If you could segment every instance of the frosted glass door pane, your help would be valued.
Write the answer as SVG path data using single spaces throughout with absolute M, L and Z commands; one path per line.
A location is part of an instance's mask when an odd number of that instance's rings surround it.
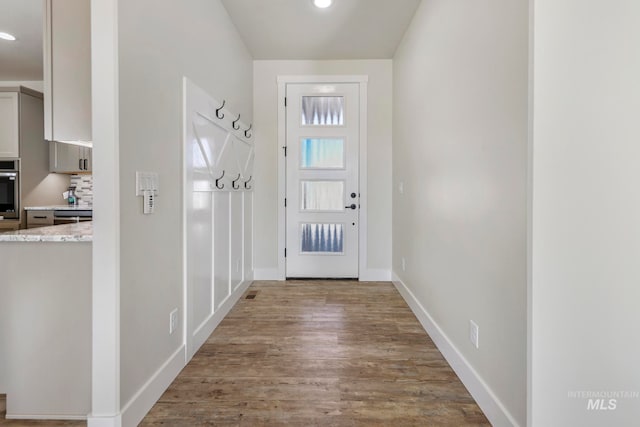
M 301 141 L 301 168 L 305 169 L 316 168 L 314 169 L 328 168 L 333 169 L 344 168 L 345 164 L 344 143 L 344 139 L 322 139 L 306 138 Z
M 344 97 L 328 96 L 302 96 L 302 125 L 325 126 L 340 126 L 344 125 Z
M 343 181 L 302 181 L 302 186 L 301 209 L 304 211 L 344 211 L 344 188 L 345 186 Z
M 339 254 L 343 253 L 344 239 L 344 228 L 343 224 L 302 224 L 301 237 L 301 253 L 316 253 Z

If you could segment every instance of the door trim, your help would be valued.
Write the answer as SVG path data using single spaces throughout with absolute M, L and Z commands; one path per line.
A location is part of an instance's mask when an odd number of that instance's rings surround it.
M 285 258 L 286 236 L 286 212 L 284 201 L 286 194 L 286 160 L 283 149 L 286 145 L 286 112 L 285 105 L 286 85 L 292 83 L 310 84 L 339 83 L 359 83 L 360 121 L 359 166 L 360 203 L 359 220 L 359 257 L 358 262 L 359 280 L 362 280 L 367 270 L 367 244 L 368 222 L 367 197 L 368 193 L 367 182 L 367 143 L 368 139 L 367 130 L 367 94 L 368 76 L 364 75 L 283 75 L 277 77 L 278 91 L 278 222 L 278 280 L 286 280 L 286 262 Z

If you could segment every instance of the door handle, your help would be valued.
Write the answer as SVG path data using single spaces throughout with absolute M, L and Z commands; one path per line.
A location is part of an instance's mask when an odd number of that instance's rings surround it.
M 354 210 L 358 208 L 357 207 L 356 204 L 352 204 L 348 206 L 345 206 L 346 209 L 350 209 Z

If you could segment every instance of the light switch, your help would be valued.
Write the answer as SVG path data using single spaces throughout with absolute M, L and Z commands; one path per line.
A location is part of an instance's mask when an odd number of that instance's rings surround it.
M 159 194 L 159 176 L 157 173 L 143 172 L 136 172 L 136 196 L 143 196 L 143 214 L 150 214 L 154 213 L 156 196 Z
M 158 173 L 146 172 L 136 172 L 136 196 L 143 196 L 145 191 L 151 191 L 155 193 L 155 195 L 159 195 L 159 177 Z

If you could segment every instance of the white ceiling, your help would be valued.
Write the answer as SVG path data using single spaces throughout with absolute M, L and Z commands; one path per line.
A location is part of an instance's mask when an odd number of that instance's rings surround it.
M 232 20 L 241 34 L 254 59 L 388 59 L 392 57 L 421 0 L 334 0 L 334 4 L 327 9 L 321 10 L 314 7 L 310 0 L 222 0 Z M 43 2 L 39 0 L 0 0 L 0 31 L 9 32 L 18 38 L 13 42 L 0 40 L 0 80 L 43 80 L 42 45 Z
M 43 38 L 42 34 L 43 22 L 43 2 L 39 0 L 0 0 L 0 31 L 13 34 L 18 40 L 11 42 L 0 39 L 0 80 L 43 80 L 43 55 L 42 50 Z
M 255 59 L 391 59 L 408 26 L 421 0 L 335 0 L 332 6 L 323 10 L 315 8 L 310 0 L 221 0 Z

